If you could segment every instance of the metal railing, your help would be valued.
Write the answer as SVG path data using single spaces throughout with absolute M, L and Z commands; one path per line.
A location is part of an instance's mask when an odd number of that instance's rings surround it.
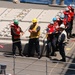
M 1 59 L 0 60 L 1 61 L 0 64 L 2 62 L 8 65 L 7 66 L 6 70 L 5 69 L 2 69 L 0 68 L 3 72 L 1 73 L 5 75 L 7 75 L 7 74 L 16 75 L 33 75 L 31 74 L 36 75 L 38 75 L 35 73 L 38 73 L 40 75 L 69 75 L 70 72 L 70 75 L 75 74 L 75 68 L 72 66 L 75 65 L 75 63 L 73 62 L 72 62 L 74 58 L 75 58 L 74 54 L 72 60 L 72 61 L 66 62 L 60 62 L 55 60 L 51 60 L 50 58 L 50 60 L 46 58 L 44 59 L 41 58 L 41 59 L 26 57 L 22 57 L 14 56 L 14 58 L 11 54 L 9 57 L 0 56 Z M 6 74 L 5 74 L 5 70 L 6 72 Z
M 51 5 L 55 4 L 56 6 L 56 4 L 59 5 L 69 5 L 73 2 L 75 2 L 75 0 L 20 0 L 20 2 L 28 2 L 33 3 L 46 4 L 53 4 Z

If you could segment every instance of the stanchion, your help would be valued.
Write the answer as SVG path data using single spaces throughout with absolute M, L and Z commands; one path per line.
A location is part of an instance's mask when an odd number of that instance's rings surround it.
M 60 0 L 60 4 L 58 5 L 64 5 L 64 0 Z
M 56 0 L 52 0 L 52 4 L 56 4 Z
M 13 56 L 13 75 L 15 75 L 15 60 L 16 56 L 14 54 Z
M 47 70 L 47 59 L 46 62 L 46 75 L 48 75 Z

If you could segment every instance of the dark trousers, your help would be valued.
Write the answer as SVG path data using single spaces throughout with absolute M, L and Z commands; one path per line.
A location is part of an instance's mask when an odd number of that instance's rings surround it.
M 65 44 L 64 43 L 60 43 L 59 46 L 59 51 L 62 58 L 62 59 L 66 60 L 65 55 L 65 49 L 64 51 Z
M 72 37 L 72 33 L 73 25 L 73 20 L 71 20 L 71 29 L 70 27 L 71 31 L 70 34 Z
M 39 38 L 32 38 L 34 39 L 29 39 L 28 51 L 27 55 L 28 53 L 28 56 L 35 56 L 31 54 L 31 53 L 33 49 L 33 45 L 35 47 L 36 51 L 38 54 L 39 56 L 40 54 L 40 47 L 39 42 Z
M 69 23 L 68 21 L 66 32 L 67 32 L 67 36 L 69 39 L 72 33 L 72 25 L 71 21 Z
M 16 53 L 16 49 L 18 46 L 19 54 L 21 54 L 22 50 L 22 48 L 21 41 L 19 40 L 16 41 L 13 41 L 12 48 L 13 55 L 17 54 Z
M 55 38 L 51 40 L 47 40 L 47 45 L 46 50 L 47 48 L 46 56 L 53 55 L 54 55 L 55 51 L 56 51 L 56 47 L 57 39 Z
M 47 40 L 47 44 L 46 49 L 47 49 L 46 56 L 48 56 L 48 58 L 51 53 L 51 41 Z

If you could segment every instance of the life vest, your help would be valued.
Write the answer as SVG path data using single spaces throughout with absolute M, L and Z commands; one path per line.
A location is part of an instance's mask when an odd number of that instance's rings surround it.
M 50 24 L 49 23 L 47 30 L 48 28 L 47 33 L 47 35 L 46 36 L 48 40 L 52 40 L 53 38 L 53 34 L 52 34 L 55 30 L 54 26 Z
M 63 34 L 65 35 L 65 39 L 64 39 L 63 43 L 67 43 L 67 34 L 65 30 L 64 29 L 60 35 L 59 34 L 58 42 L 62 41 L 61 40 L 62 33 Z
M 66 18 L 65 18 L 61 21 L 63 21 L 63 23 L 65 26 L 66 28 L 67 22 Z
M 71 18 L 72 21 L 74 18 L 74 12 L 70 12 Z
M 70 14 L 68 16 L 68 22 L 70 22 L 72 18 Z
M 40 31 L 37 32 L 33 33 L 35 32 L 31 33 L 30 34 L 29 38 L 32 38 L 30 39 L 35 38 L 39 38 L 40 34 Z M 32 30 L 36 30 L 38 26 L 39 25 L 35 25 L 32 29 Z
M 54 26 L 48 25 L 48 33 L 52 32 L 52 34 L 55 30 Z
M 59 26 L 58 22 L 54 22 L 54 27 L 57 32 L 59 30 Z
M 59 17 L 57 20 L 59 27 L 62 23 L 62 21 Z
M 63 12 L 65 16 L 64 18 L 66 18 L 67 22 L 70 22 L 72 18 L 71 16 L 73 15 L 69 13 L 71 12 L 67 12 L 65 11 Z
M 63 11 L 64 15 L 68 15 L 69 13 L 69 11 L 67 12 L 68 11 Z
M 14 38 L 15 39 L 20 38 L 20 27 L 13 24 L 12 23 L 11 28 L 13 28 L 15 32 L 17 35 L 14 34 L 12 30 L 11 30 L 11 34 Z

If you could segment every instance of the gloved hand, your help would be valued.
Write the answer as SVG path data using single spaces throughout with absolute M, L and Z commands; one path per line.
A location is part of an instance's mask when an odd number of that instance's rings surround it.
M 20 35 L 21 36 L 25 33 L 23 32 L 21 32 Z

